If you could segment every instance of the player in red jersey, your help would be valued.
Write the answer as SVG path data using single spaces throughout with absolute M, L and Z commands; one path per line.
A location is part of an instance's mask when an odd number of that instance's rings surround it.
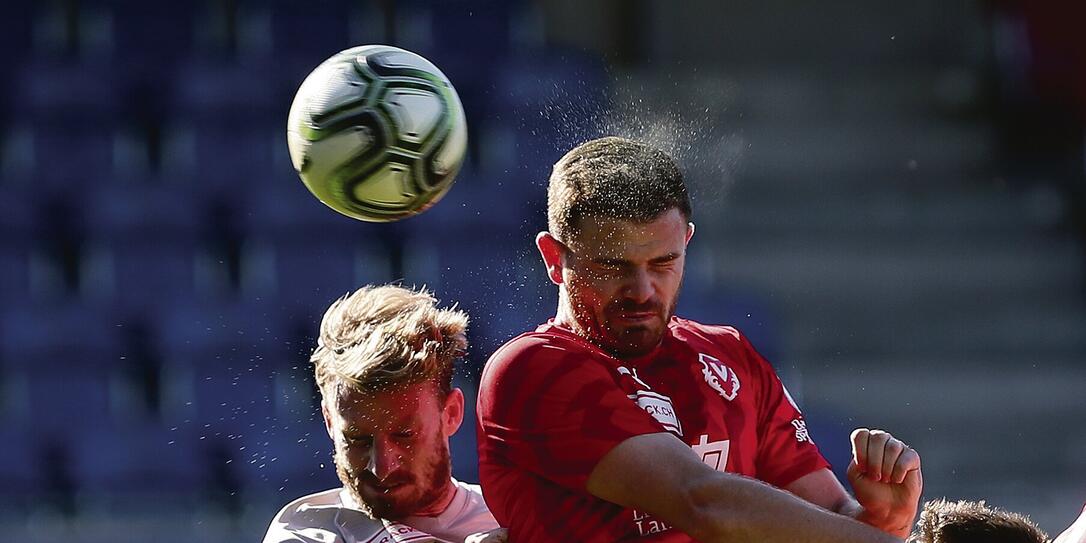
M 483 374 L 478 403 L 480 477 L 491 512 L 516 543 L 560 541 L 628 541 L 890 542 L 909 535 L 922 488 L 919 455 L 885 432 L 860 429 L 852 434 L 854 458 L 848 472 L 855 499 L 835 479 L 807 432 L 804 418 L 773 370 L 738 330 L 725 326 L 708 326 L 673 316 L 687 245 L 694 231 L 685 184 L 675 163 L 661 151 L 622 138 L 603 138 L 577 147 L 556 163 L 549 186 L 549 230 L 536 237 L 550 279 L 560 287 L 555 319 L 510 341 L 493 355 Z

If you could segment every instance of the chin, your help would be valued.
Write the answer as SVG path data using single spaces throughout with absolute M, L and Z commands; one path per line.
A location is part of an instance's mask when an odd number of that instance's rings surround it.
M 662 333 L 656 330 L 652 330 L 647 328 L 636 328 L 622 331 L 618 338 L 612 341 L 613 351 L 623 356 L 630 357 L 636 357 L 650 353 L 659 343 L 662 337 Z
M 390 520 L 395 520 L 404 518 L 409 516 L 418 509 L 417 504 L 411 503 L 407 500 L 381 497 L 381 498 L 371 499 L 366 501 L 366 505 L 369 509 L 373 517 Z

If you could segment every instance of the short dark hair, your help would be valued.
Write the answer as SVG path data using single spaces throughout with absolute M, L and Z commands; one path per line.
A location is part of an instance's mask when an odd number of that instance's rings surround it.
M 926 502 L 914 534 L 908 539 L 909 543 L 1046 543 L 1048 535 L 1026 516 L 987 506 L 984 502 L 963 501 L 951 502 L 943 499 Z
M 548 198 L 548 229 L 561 241 L 568 242 L 570 236 L 577 234 L 581 219 L 588 216 L 600 216 L 642 223 L 650 222 L 672 208 L 678 208 L 688 221 L 692 211 L 686 185 L 679 167 L 667 153 L 644 143 L 618 137 L 605 137 L 586 142 L 571 150 L 554 165 L 549 181 Z

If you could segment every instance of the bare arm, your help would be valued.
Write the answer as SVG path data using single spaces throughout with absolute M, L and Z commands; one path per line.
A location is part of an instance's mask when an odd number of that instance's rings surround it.
M 809 502 L 831 511 L 856 518 L 862 507 L 848 493 L 829 469 L 822 469 L 804 476 L 783 488 Z
M 705 543 L 744 541 L 799 543 L 900 542 L 889 535 L 847 517 L 824 510 L 793 495 L 747 477 L 715 471 L 702 463 L 692 450 L 671 434 L 659 433 L 633 437 L 621 443 L 601 459 L 588 478 L 587 489 L 593 495 L 616 504 L 648 512 Z

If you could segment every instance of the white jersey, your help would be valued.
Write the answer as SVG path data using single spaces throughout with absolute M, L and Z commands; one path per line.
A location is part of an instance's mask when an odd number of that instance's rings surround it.
M 356 507 L 352 498 L 342 487 L 302 497 L 285 506 L 275 517 L 264 539 L 264 543 L 462 543 L 468 535 L 496 529 L 498 525 L 486 506 L 479 486 L 453 480 L 457 492 L 445 511 L 435 517 L 409 517 L 396 522 L 372 519 Z

